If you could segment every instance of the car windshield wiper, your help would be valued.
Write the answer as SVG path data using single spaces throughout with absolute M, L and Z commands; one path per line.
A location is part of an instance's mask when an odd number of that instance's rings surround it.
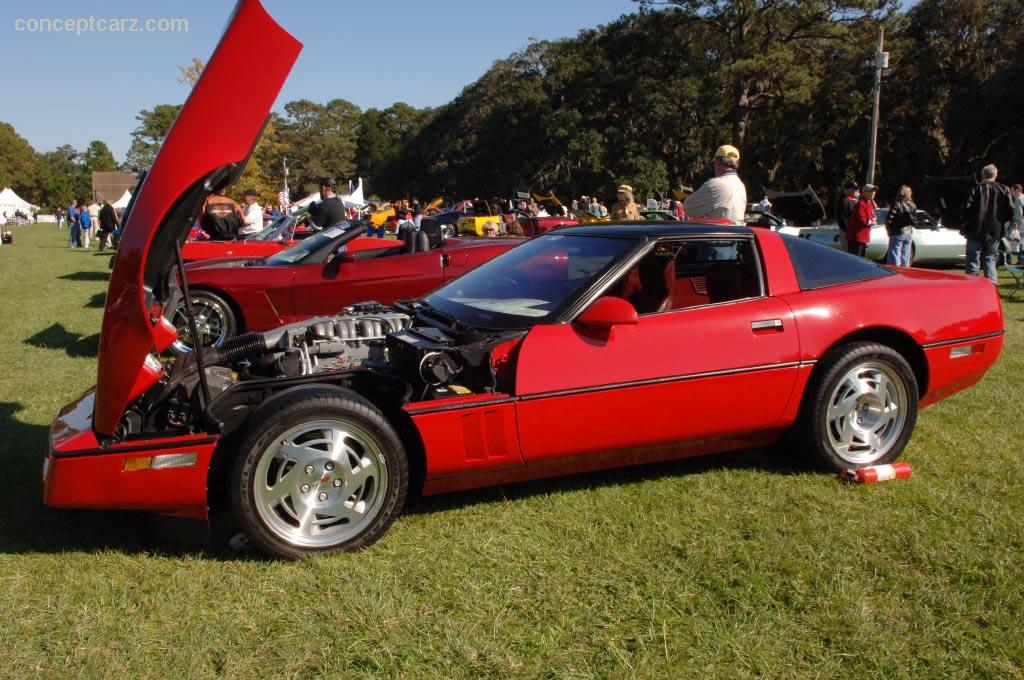
M 470 327 L 451 314 L 443 311 L 431 305 L 424 300 L 419 300 L 412 306 L 418 311 L 422 311 L 425 315 L 440 321 L 450 324 L 453 330 L 459 331 Z

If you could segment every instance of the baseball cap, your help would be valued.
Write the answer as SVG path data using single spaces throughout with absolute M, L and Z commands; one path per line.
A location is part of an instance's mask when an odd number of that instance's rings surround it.
M 726 144 L 719 147 L 716 151 L 714 155 L 717 158 L 724 158 L 739 161 L 740 157 L 738 149 L 731 145 Z
M 870 192 L 877 191 L 878 187 L 872 184 L 866 184 L 862 186 L 861 191 L 862 193 L 866 192 Z
M 633 187 L 627 184 L 622 184 L 617 187 L 617 192 L 628 192 L 633 193 Z

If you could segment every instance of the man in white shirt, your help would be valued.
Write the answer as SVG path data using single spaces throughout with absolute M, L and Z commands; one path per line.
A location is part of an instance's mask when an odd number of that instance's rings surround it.
M 263 208 L 256 202 L 257 194 L 255 190 L 251 189 L 247 189 L 243 194 L 244 201 L 246 205 L 243 209 L 244 223 L 239 229 L 238 235 L 240 240 L 252 234 L 260 232 L 263 228 Z
M 720 220 L 726 220 L 733 224 L 743 225 L 747 202 L 745 186 L 737 173 L 739 162 L 739 151 L 733 145 L 722 145 L 715 153 L 713 164 L 715 177 L 708 180 L 696 191 L 687 198 L 684 204 L 684 209 L 687 217 Z
M 88 230 L 83 230 L 82 236 L 83 238 L 84 248 L 89 249 L 90 238 L 91 238 L 97 229 L 100 207 L 95 198 L 87 208 L 90 218 L 90 226 Z

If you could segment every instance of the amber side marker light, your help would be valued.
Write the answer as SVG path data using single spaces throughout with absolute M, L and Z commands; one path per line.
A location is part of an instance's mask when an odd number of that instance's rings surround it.
M 195 466 L 198 456 L 197 452 L 188 452 L 186 453 L 170 454 L 133 458 L 125 460 L 123 467 L 123 472 L 130 472 L 144 470 L 160 470 Z
M 978 353 L 983 353 L 985 350 L 985 343 L 980 344 L 970 345 L 952 348 L 950 351 L 950 357 L 954 359 L 969 356 Z

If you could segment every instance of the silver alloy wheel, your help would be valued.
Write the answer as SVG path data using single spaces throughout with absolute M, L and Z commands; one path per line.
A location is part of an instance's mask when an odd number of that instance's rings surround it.
M 361 428 L 342 420 L 319 420 L 301 424 L 276 437 L 260 455 L 252 478 L 254 503 L 261 520 L 270 532 L 291 545 L 310 548 L 332 547 L 356 537 L 370 525 L 379 513 L 387 493 L 388 477 L 387 463 L 377 441 Z
M 836 455 L 849 464 L 858 466 L 869 465 L 887 454 L 901 435 L 906 420 L 908 400 L 906 385 L 897 372 L 886 363 L 870 361 L 856 365 L 845 373 L 831 394 L 827 405 L 826 426 L 829 442 Z
M 192 295 L 192 307 L 196 322 L 196 327 L 202 346 L 220 346 L 227 340 L 230 329 L 230 312 L 220 301 L 201 295 Z M 181 300 L 174 312 L 172 318 L 172 323 L 177 330 L 178 338 L 174 344 L 175 349 L 182 351 L 191 351 L 194 345 L 183 300 Z

